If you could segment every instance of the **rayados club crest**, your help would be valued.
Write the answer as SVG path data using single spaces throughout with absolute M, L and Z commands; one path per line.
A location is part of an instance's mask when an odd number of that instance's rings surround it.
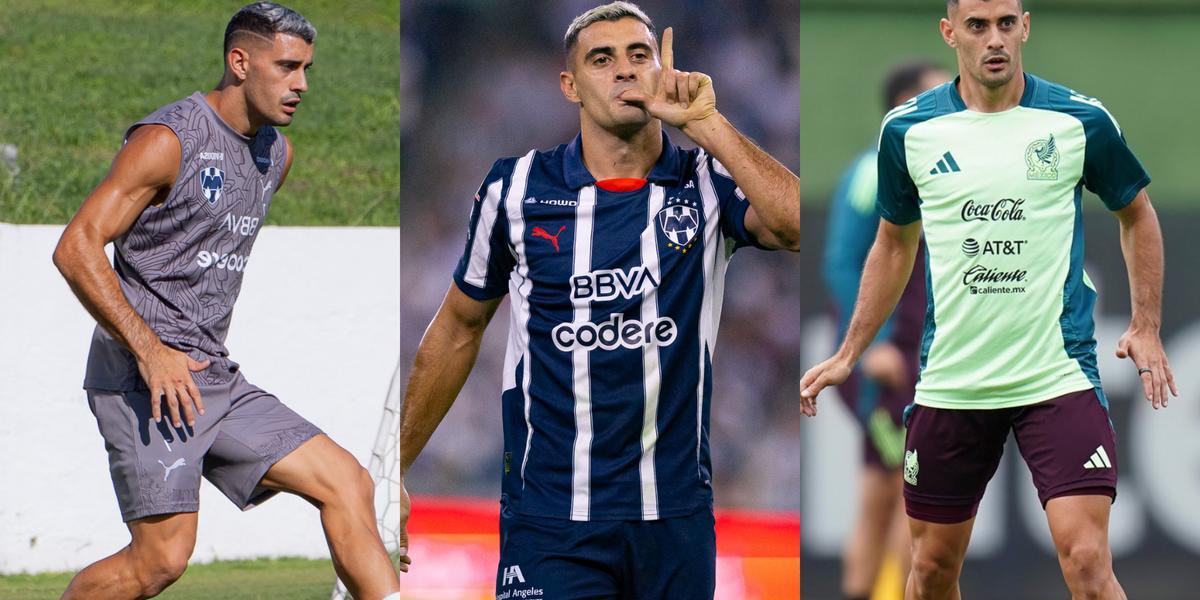
M 224 182 L 225 175 L 223 170 L 211 166 L 204 169 L 200 172 L 200 179 L 203 195 L 210 205 L 215 205 L 220 199 Z
M 1052 134 L 1046 139 L 1035 140 L 1026 148 L 1025 157 L 1028 166 L 1027 175 L 1028 180 L 1056 180 L 1060 177 L 1057 168 L 1059 161 L 1059 154 Z
M 699 211 L 692 207 L 681 204 L 675 204 L 664 207 L 657 215 L 659 227 L 670 242 L 667 246 L 685 253 L 690 248 L 695 239 L 700 227 Z

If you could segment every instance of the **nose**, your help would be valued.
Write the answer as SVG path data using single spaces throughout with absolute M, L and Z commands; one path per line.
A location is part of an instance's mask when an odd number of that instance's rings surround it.
M 1004 39 L 998 26 L 994 26 L 989 29 L 989 34 L 987 40 L 987 49 L 992 50 L 1003 49 L 1005 45 Z
M 626 58 L 621 58 L 618 62 L 616 70 L 616 80 L 622 82 L 635 81 L 637 77 L 636 71 L 632 63 Z
M 298 93 L 306 92 L 308 88 L 307 81 L 307 75 L 305 69 L 298 69 L 298 76 L 296 77 L 291 90 Z

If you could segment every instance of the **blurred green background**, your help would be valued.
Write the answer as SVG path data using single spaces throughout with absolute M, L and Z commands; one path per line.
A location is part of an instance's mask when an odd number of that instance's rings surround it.
M 1171 209 L 1198 210 L 1197 191 L 1200 180 L 1195 142 L 1200 136 L 1200 122 L 1193 105 L 1200 92 L 1196 60 L 1200 55 L 1200 0 L 1026 0 L 1025 7 L 1031 14 L 1031 36 L 1023 51 L 1023 63 L 1029 72 L 1099 98 L 1120 123 L 1128 141 L 1154 179 L 1149 191 L 1156 205 Z M 908 57 L 927 56 L 956 72 L 954 52 L 942 42 L 937 26 L 946 9 L 942 0 L 801 0 L 801 172 L 806 207 L 826 205 L 843 170 L 854 156 L 875 142 L 883 112 L 881 94 L 882 77 L 892 63 Z M 1099 202 L 1085 202 L 1092 209 L 1100 208 Z
M 96 183 L 105 175 L 126 127 L 155 109 L 194 92 L 212 90 L 222 74 L 222 37 L 229 18 L 249 0 L 214 0 L 201 3 L 166 0 L 0 0 L 0 143 L 17 146 L 20 174 L 14 178 L 0 159 L 0 223 L 65 223 Z M 292 0 L 284 3 L 305 15 L 318 29 L 314 64 L 309 75 L 309 90 L 293 124 L 283 130 L 296 146 L 296 157 L 286 185 L 266 222 L 290 225 L 397 225 L 399 205 L 399 0 Z

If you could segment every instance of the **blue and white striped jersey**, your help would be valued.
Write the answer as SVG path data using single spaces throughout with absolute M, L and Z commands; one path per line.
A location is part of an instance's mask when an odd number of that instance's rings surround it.
M 726 169 L 702 150 L 686 150 L 671 144 L 664 133 L 664 149 L 647 180 L 595 181 L 582 162 L 581 138 L 547 152 L 538 151 L 497 161 L 483 182 L 472 211 L 466 247 L 453 276 L 459 288 L 474 299 L 486 301 L 511 292 L 512 308 L 502 394 L 504 433 L 502 504 L 521 514 L 577 520 L 654 519 L 686 515 L 712 505 L 708 431 L 712 357 L 721 309 L 726 266 L 735 248 L 756 243 L 743 224 L 748 204 Z

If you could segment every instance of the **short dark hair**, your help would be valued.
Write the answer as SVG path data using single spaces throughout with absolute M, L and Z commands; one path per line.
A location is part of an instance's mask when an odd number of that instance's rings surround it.
M 602 21 L 615 21 L 625 18 L 633 18 L 643 23 L 649 31 L 652 38 L 657 42 L 657 37 L 654 26 L 649 16 L 634 3 L 623 1 L 616 1 L 608 4 L 596 7 L 578 16 L 573 20 L 564 36 L 563 43 L 564 51 L 568 59 L 576 44 L 580 31 L 595 23 Z
M 928 59 L 913 59 L 896 64 L 890 68 L 884 78 L 883 93 L 883 103 L 885 112 L 890 110 L 908 98 L 897 98 L 900 94 L 918 87 L 922 78 L 929 73 L 944 70 L 941 66 Z
M 225 30 L 223 52 L 227 54 L 233 46 L 236 37 L 242 33 L 249 33 L 270 39 L 277 33 L 295 35 L 310 44 L 314 42 L 317 33 L 315 27 L 304 17 L 297 12 L 285 6 L 272 2 L 256 2 L 243 7 L 232 17 Z

